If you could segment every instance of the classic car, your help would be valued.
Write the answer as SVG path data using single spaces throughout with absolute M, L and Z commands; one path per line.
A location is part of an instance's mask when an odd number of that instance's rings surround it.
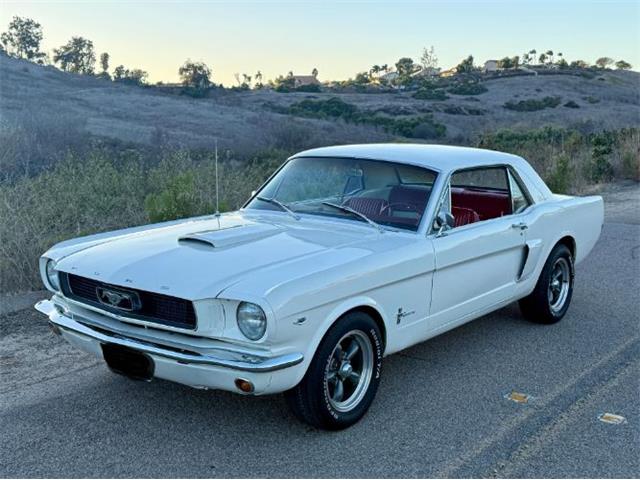
M 494 151 L 458 147 L 402 144 L 372 144 L 319 148 L 293 155 L 251 197 L 240 210 L 93 235 L 56 244 L 41 257 L 40 268 L 44 284 L 54 295 L 35 306 L 48 317 L 52 330 L 77 347 L 104 359 L 111 371 L 147 381 L 155 377 L 199 388 L 222 389 L 250 396 L 283 392 L 296 417 L 319 428 L 342 429 L 361 419 L 371 404 L 381 379 L 383 358 L 518 300 L 524 317 L 546 325 L 562 320 L 571 302 L 576 264 L 585 258 L 599 238 L 603 221 L 603 202 L 599 196 L 579 197 L 553 194 L 524 158 Z

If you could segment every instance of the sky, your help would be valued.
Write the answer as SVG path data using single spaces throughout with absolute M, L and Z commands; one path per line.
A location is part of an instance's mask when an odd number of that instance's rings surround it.
M 338 80 L 350 78 L 376 64 L 393 64 L 404 55 L 418 61 L 424 47 L 434 46 L 441 67 L 450 68 L 471 53 L 479 64 L 486 60 L 518 55 L 530 50 L 562 52 L 567 61 L 579 59 L 592 63 L 601 55 L 626 60 L 640 70 L 640 0 L 594 0 L 410 1 L 341 1 L 337 0 L 259 1 L 236 0 L 232 1 L 102 1 L 84 0 L 68 1 L 0 0 L 0 31 L 5 31 L 13 15 L 30 17 L 42 24 L 44 34 L 43 49 L 49 51 L 67 42 L 71 36 L 82 36 L 92 40 L 98 55 L 105 51 L 111 55 L 111 70 L 118 64 L 147 71 L 151 82 L 173 82 L 178 80 L 178 69 L 187 58 L 210 65 L 215 83 L 235 84 L 234 74 L 262 72 L 265 80 L 292 71 L 296 74 L 310 74 L 313 68 L 318 68 L 320 80 Z

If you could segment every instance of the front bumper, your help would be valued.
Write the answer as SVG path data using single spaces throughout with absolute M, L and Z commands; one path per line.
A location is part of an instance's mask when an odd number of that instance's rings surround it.
M 48 316 L 51 324 L 68 342 L 94 355 L 102 357 L 102 344 L 115 344 L 145 353 L 153 359 L 156 366 L 154 376 L 199 388 L 213 388 L 239 392 L 234 382 L 239 378 L 253 382 L 255 389 L 253 394 L 270 393 L 284 389 L 279 385 L 286 385 L 286 376 L 294 378 L 296 374 L 287 375 L 286 370 L 302 363 L 303 355 L 299 353 L 291 353 L 273 357 L 251 354 L 226 348 L 208 348 L 206 352 L 192 351 L 128 336 L 118 332 L 96 327 L 89 318 L 84 318 L 51 300 L 42 300 L 35 305 L 35 309 Z

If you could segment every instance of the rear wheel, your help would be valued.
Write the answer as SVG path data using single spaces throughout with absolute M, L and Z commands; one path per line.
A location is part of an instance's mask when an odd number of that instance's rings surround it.
M 519 305 L 525 318 L 536 323 L 551 324 L 559 321 L 563 318 L 567 311 L 572 297 L 574 277 L 573 257 L 569 249 L 564 244 L 558 244 L 552 251 L 544 267 L 534 290 L 530 295 L 520 300 Z
M 382 359 L 382 346 L 380 330 L 371 317 L 363 312 L 353 312 L 346 315 L 329 330 L 320 344 L 304 378 L 297 386 L 284 394 L 288 404 L 298 418 L 318 428 L 337 430 L 348 427 L 358 421 L 366 412 L 374 399 L 380 379 Z

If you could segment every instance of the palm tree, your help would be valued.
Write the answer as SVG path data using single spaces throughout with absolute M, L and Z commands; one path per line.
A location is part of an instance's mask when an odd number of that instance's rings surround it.
M 553 60 L 554 54 L 552 50 L 548 50 L 546 53 L 546 54 L 549 58 L 549 64 L 552 64 L 553 62 Z
M 377 76 L 381 70 L 381 67 L 378 65 L 373 65 L 369 71 L 370 76 L 372 77 L 375 75 Z
M 536 49 L 531 49 L 529 53 L 530 54 L 533 61 L 534 63 L 536 60 L 536 56 L 537 52 Z

